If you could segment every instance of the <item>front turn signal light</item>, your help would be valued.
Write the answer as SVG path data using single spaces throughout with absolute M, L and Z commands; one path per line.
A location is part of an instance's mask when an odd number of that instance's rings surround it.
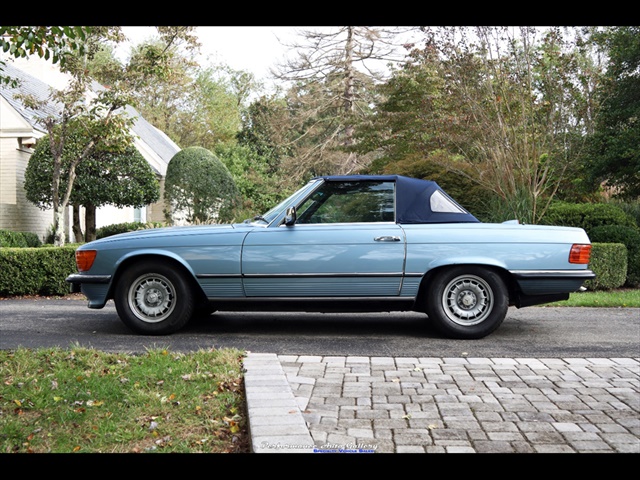
M 580 264 L 588 264 L 590 260 L 590 255 L 592 246 L 589 244 L 573 244 L 570 251 L 569 259 L 569 263 Z
M 95 250 L 76 250 L 75 255 L 76 263 L 79 271 L 81 272 L 88 271 L 92 266 L 96 257 L 97 251 Z

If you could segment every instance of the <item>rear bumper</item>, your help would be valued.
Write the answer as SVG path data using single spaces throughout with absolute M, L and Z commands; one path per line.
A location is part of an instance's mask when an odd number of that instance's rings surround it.
M 590 270 L 513 270 L 509 272 L 517 279 L 580 279 L 583 281 L 595 278 L 595 273 Z
M 595 278 L 595 273 L 590 270 L 556 270 L 554 271 L 542 270 L 540 271 L 511 271 L 521 293 L 526 296 L 533 295 L 550 295 L 575 292 L 579 290 L 583 283 L 587 280 Z

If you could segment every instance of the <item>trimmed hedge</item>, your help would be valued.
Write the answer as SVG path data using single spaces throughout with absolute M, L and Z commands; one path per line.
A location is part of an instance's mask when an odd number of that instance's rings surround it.
M 65 280 L 68 275 L 77 272 L 75 260 L 75 251 L 78 245 L 69 245 L 62 247 L 14 248 L 0 248 L 0 296 L 45 295 L 67 295 L 70 291 L 70 286 Z
M 609 290 L 619 288 L 624 285 L 627 274 L 627 250 L 624 244 L 618 243 L 592 243 L 591 259 L 589 267 L 596 275 L 595 279 L 586 281 L 584 285 L 587 289 L 594 290 Z
M 611 243 L 621 243 L 625 245 L 627 249 L 627 276 L 625 285 L 633 288 L 640 287 L 640 230 L 631 227 L 616 225 L 605 225 L 593 228 L 590 233 L 590 238 L 592 242 Z
M 592 230 L 596 227 L 607 225 L 618 225 L 638 228 L 634 218 L 617 205 L 601 203 L 593 204 L 580 203 L 582 204 L 574 204 L 559 202 L 550 206 L 547 212 L 541 222 L 542 224 L 578 227 L 583 228 L 590 236 Z

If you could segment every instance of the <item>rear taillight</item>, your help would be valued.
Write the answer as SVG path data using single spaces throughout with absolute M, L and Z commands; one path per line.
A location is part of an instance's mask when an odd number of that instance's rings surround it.
M 590 259 L 590 255 L 592 246 L 589 244 L 575 244 L 572 245 L 569 257 L 569 263 L 580 264 L 588 264 Z
M 96 257 L 97 251 L 95 250 L 78 250 L 75 252 L 75 256 L 77 267 L 80 272 L 87 271 L 91 268 L 93 264 Z

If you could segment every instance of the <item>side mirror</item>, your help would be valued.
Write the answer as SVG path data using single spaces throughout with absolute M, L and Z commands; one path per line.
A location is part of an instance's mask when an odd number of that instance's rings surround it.
M 284 220 L 284 224 L 287 226 L 292 226 L 296 223 L 297 217 L 296 207 L 295 206 L 291 206 L 287 208 Z

